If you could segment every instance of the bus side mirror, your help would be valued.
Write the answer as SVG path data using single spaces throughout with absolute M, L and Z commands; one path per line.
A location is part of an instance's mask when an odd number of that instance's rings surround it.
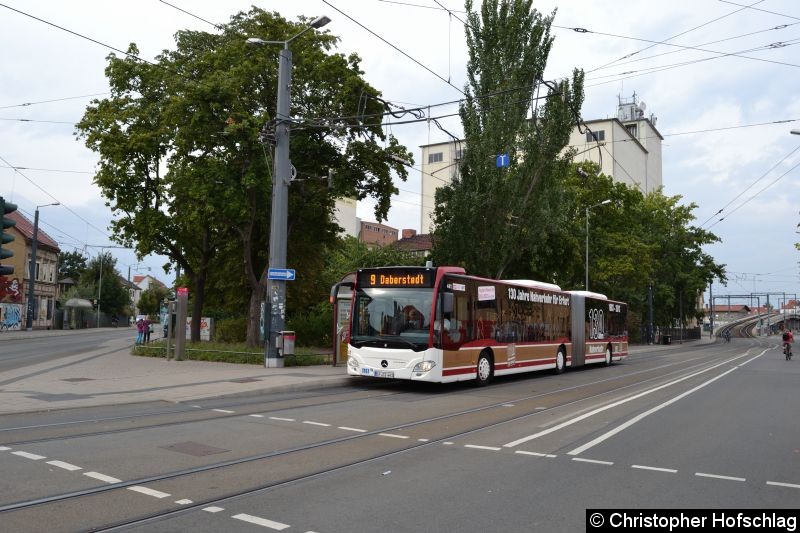
M 451 293 L 442 293 L 442 315 L 448 315 L 452 313 L 454 308 L 454 295 Z
M 354 282 L 341 282 L 333 285 L 331 289 L 329 300 L 331 304 L 335 303 L 338 295 L 339 289 L 342 287 L 348 287 L 351 291 L 354 287 Z

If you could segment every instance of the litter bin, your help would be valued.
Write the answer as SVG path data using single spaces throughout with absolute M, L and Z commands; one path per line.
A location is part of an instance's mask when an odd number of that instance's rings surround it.
M 671 345 L 671 335 L 662 335 L 662 344 L 665 345 Z

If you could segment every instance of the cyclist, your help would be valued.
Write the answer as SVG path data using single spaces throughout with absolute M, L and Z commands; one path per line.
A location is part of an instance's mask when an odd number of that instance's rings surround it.
M 789 329 L 784 332 L 782 337 L 783 343 L 784 353 L 786 354 L 786 358 L 790 359 L 792 355 L 792 351 L 793 335 L 791 329 Z

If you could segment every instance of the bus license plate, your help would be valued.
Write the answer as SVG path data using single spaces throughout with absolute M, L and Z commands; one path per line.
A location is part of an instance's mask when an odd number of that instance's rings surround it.
M 381 371 L 375 370 L 374 376 L 376 377 L 383 378 L 394 378 L 394 372 L 392 371 Z

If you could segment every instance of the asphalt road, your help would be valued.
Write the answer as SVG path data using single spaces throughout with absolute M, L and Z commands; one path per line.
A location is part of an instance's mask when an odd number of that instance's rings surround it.
M 800 424 L 796 423 L 800 361 L 785 361 L 774 341 L 736 339 L 732 342 L 633 356 L 622 364 L 572 371 L 558 376 L 543 373 L 500 380 L 483 389 L 462 384 L 435 386 L 355 380 L 352 385 L 316 391 L 212 400 L 187 405 L 156 403 L 7 416 L 0 418 L 0 520 L 4 529 L 18 531 L 79 531 L 117 526 L 143 531 L 312 531 L 316 532 L 431 531 L 584 531 L 586 508 L 796 509 L 800 496 Z

